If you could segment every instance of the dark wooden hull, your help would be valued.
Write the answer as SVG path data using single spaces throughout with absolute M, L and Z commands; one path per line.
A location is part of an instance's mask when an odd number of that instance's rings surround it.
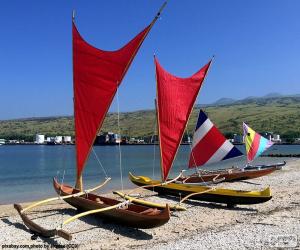
M 214 190 L 207 192 L 199 194 L 193 195 L 190 199 L 210 202 L 221 203 L 226 204 L 230 206 L 238 204 L 244 205 L 251 204 L 255 204 L 262 203 L 266 202 L 272 198 L 269 187 L 262 191 L 247 191 L 224 189 L 218 188 Z M 168 195 L 182 198 L 190 194 L 202 192 L 210 188 L 209 187 L 197 185 L 179 184 L 175 183 L 171 183 L 166 185 L 161 185 L 153 187 L 148 187 L 145 189 L 153 190 L 160 195 Z M 141 176 L 134 176 L 130 173 L 129 179 L 135 184 L 139 186 L 154 185 L 158 185 L 160 182 L 147 177 Z
M 100 218 L 104 218 L 112 222 L 124 225 L 131 227 L 144 229 L 157 227 L 167 223 L 170 218 L 170 211 L 168 206 L 162 210 L 154 209 L 145 206 L 130 204 L 127 209 L 118 208 L 94 214 Z M 64 200 L 68 203 L 79 210 L 84 211 L 99 209 L 115 205 L 121 202 L 120 201 L 113 199 L 89 193 L 78 197 L 74 197 Z M 55 191 L 62 196 L 74 194 L 80 191 L 68 185 L 60 185 L 54 178 L 53 183 Z
M 231 182 L 256 178 L 270 174 L 276 170 L 278 168 L 274 167 L 268 167 L 270 168 L 256 169 L 243 169 L 245 170 L 237 169 L 230 169 L 226 171 L 219 171 L 213 172 L 213 171 L 207 174 L 196 174 L 178 179 L 178 181 L 184 183 L 189 184 L 193 183 L 214 182 Z

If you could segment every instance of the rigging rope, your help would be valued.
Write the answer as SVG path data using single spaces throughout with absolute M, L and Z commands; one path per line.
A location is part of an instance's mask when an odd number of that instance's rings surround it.
M 106 180 L 108 177 L 107 173 L 106 173 L 105 169 L 102 164 L 96 153 L 94 149 L 94 147 L 92 147 L 92 150 L 94 154 L 97 161 L 101 167 L 105 175 Z
M 61 186 L 63 185 L 65 173 L 65 171 L 64 169 L 62 178 L 61 182 Z M 60 187 L 59 194 L 58 195 L 59 200 L 61 197 L 62 188 Z M 61 215 L 61 221 L 63 222 L 64 213 L 64 209 Z
M 194 163 L 194 165 L 196 165 L 196 161 L 194 157 L 194 155 L 192 149 L 192 144 L 189 144 L 190 149 L 192 158 Z M 202 182 L 205 186 L 208 186 L 208 183 L 204 181 L 204 180 L 199 172 L 198 172 L 198 176 L 201 178 Z M 187 132 L 188 134 L 188 130 L 186 130 Z M 187 179 L 185 181 L 189 178 L 188 176 Z M 198 170 L 198 168 L 196 169 Z
M 156 156 L 156 150 L 155 137 L 157 126 L 156 116 L 155 115 L 154 124 L 154 134 L 152 135 L 151 142 L 153 142 L 153 159 L 152 174 L 152 179 L 154 179 L 155 172 Z M 153 193 L 154 191 L 154 186 L 152 189 Z
M 123 183 L 122 166 L 122 161 L 121 144 L 121 139 L 120 122 L 120 117 L 119 100 L 119 88 L 117 88 L 117 94 L 116 92 L 117 100 L 117 110 L 118 126 L 118 133 L 120 137 L 119 139 L 120 139 L 118 144 L 119 152 L 119 162 L 120 174 L 121 186 L 123 192 L 124 186 L 123 188 Z

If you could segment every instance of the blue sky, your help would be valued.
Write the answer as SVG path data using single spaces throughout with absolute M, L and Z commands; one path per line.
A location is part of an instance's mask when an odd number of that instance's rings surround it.
M 191 75 L 205 64 L 215 54 L 215 59 L 205 83 L 198 98 L 198 103 L 210 103 L 222 97 L 227 97 L 239 99 L 249 96 L 261 96 L 271 92 L 278 92 L 284 94 L 293 94 L 300 93 L 300 72 L 299 68 L 300 54 L 300 0 L 251 0 L 246 1 L 234 0 L 170 0 L 161 17 L 146 39 L 127 74 L 119 91 L 120 111 L 127 111 L 153 108 L 153 100 L 155 96 L 155 83 L 153 55 L 155 53 L 163 67 L 175 75 L 186 77 Z M 1 30 L 0 49 L 0 120 L 14 118 L 73 114 L 72 95 L 71 12 L 76 9 L 76 23 L 80 33 L 90 44 L 105 50 L 114 50 L 120 48 L 150 23 L 163 0 L 84 1 L 50 0 L 41 1 L 1 0 L 0 5 L 0 26 Z M 117 106 L 115 101 L 110 110 L 115 111 Z

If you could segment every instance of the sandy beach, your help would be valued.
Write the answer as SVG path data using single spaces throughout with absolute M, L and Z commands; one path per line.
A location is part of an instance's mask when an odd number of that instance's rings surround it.
M 273 247 L 282 247 L 299 248 L 300 236 L 300 191 L 299 187 L 300 173 L 300 160 L 291 159 L 283 170 L 277 171 L 268 176 L 243 182 L 229 183 L 221 183 L 217 186 L 243 190 L 249 189 L 258 190 L 270 185 L 273 197 L 269 202 L 256 205 L 240 206 L 230 209 L 223 205 L 202 202 L 188 201 L 185 205 L 189 210 L 182 212 L 173 212 L 170 221 L 166 224 L 158 228 L 143 230 L 134 229 L 110 223 L 92 216 L 81 218 L 63 228 L 73 234 L 73 240 L 69 242 L 59 237 L 49 239 L 37 237 L 30 232 L 24 225 L 21 219 L 12 205 L 0 205 L 0 246 L 4 249 L 20 248 L 43 249 L 61 248 L 76 249 L 199 249 L 269 249 Z M 59 201 L 48 205 L 39 207 L 28 213 L 34 221 L 47 228 L 57 228 L 63 220 L 77 213 L 75 209 L 63 202 Z M 154 197 L 152 192 L 147 191 L 143 193 L 150 200 L 161 202 L 175 203 L 179 200 Z

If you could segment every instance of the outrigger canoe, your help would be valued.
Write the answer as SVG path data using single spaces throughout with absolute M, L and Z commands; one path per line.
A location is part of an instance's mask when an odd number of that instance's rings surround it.
M 144 229 L 157 227 L 167 223 L 170 218 L 170 212 L 169 207 L 167 203 L 163 209 L 155 209 L 140 205 L 130 204 L 124 208 L 119 208 L 110 210 L 94 214 L 100 217 L 108 219 L 113 222 L 136 228 Z M 86 211 L 98 209 L 113 206 L 117 204 L 122 202 L 117 200 L 94 194 L 90 193 L 85 195 L 77 197 L 72 197 L 65 200 L 67 203 L 81 211 Z M 54 178 L 53 183 L 55 191 L 62 196 L 73 194 L 80 192 L 79 190 L 72 187 L 64 184 L 59 184 Z
M 266 202 L 272 198 L 270 188 L 268 187 L 261 191 L 249 191 L 235 190 L 219 188 L 214 188 L 206 186 L 172 183 L 165 184 L 160 181 L 156 180 L 152 180 L 151 178 L 143 176 L 135 176 L 129 172 L 129 179 L 135 184 L 139 186 L 145 186 L 146 189 L 153 190 L 160 195 L 167 195 L 184 198 L 185 196 L 192 195 L 189 199 L 211 202 L 226 204 L 229 208 L 235 205 L 242 205 L 263 203 Z
M 205 183 L 209 184 L 214 183 L 227 182 L 231 182 L 243 180 L 252 179 L 264 176 L 270 174 L 276 170 L 277 170 L 277 167 L 273 166 L 273 167 L 264 168 L 260 169 L 242 169 L 236 168 L 234 169 L 220 170 L 205 172 L 201 171 L 192 175 L 186 177 L 182 177 L 178 179 L 177 183 L 189 184 L 193 184 L 197 185 Z
M 113 222 L 131 227 L 144 229 L 158 227 L 168 222 L 170 218 L 170 210 L 168 204 L 163 208 L 150 208 L 146 206 L 132 204 L 129 202 L 124 202 L 90 193 L 85 193 L 68 185 L 59 184 L 54 177 L 53 182 L 55 191 L 59 194 L 59 196 L 72 206 L 78 209 L 78 211 L 85 211 L 65 220 L 62 225 L 68 224 L 76 219 L 89 214 L 90 211 L 95 215 L 102 218 L 108 219 Z M 19 204 L 14 204 L 14 208 L 17 210 L 25 225 L 33 232 L 44 237 L 50 237 L 59 236 L 67 240 L 72 240 L 72 234 L 60 228 L 52 229 L 46 229 L 32 221 L 25 212 L 30 209 L 40 204 L 46 203 L 46 202 L 51 200 L 53 201 L 59 198 L 51 198 L 44 201 L 41 201 L 24 208 Z
M 93 146 L 96 136 L 100 130 L 113 99 L 140 47 L 160 15 L 167 2 L 165 2 L 160 9 L 150 24 L 145 27 L 142 31 L 121 48 L 115 51 L 105 51 L 98 49 L 86 42 L 80 34 L 75 24 L 75 15 L 73 11 L 72 26 L 73 69 L 74 109 L 74 117 L 76 145 L 75 144 L 76 158 L 76 183 L 74 188 L 64 184 L 60 184 L 54 179 L 53 183 L 55 189 L 59 196 L 50 198 L 36 202 L 23 209 L 19 204 L 14 204 L 26 226 L 36 233 L 48 237 L 56 235 L 63 237 L 69 240 L 71 238 L 70 234 L 59 229 L 48 230 L 41 227 L 31 220 L 25 213 L 29 209 L 48 202 L 62 199 L 79 210 L 85 211 L 63 221 L 62 225 L 65 225 L 81 217 L 93 214 L 111 221 L 135 228 L 153 228 L 164 224 L 170 219 L 170 212 L 168 204 L 162 209 L 132 204 L 128 201 L 123 202 L 105 197 L 86 192 L 83 187 L 83 172 L 91 152 L 93 152 Z M 106 173 L 95 152 L 94 152 L 99 163 L 103 169 L 105 176 Z

